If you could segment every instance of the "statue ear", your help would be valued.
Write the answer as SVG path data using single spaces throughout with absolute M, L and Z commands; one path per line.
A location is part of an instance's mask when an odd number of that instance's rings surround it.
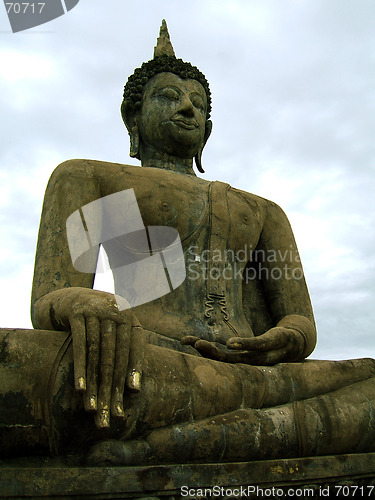
M 123 101 L 121 107 L 121 112 L 122 118 L 127 129 L 129 134 L 130 140 L 130 151 L 129 156 L 135 158 L 140 159 L 139 152 L 139 132 L 137 123 L 136 114 L 134 110 L 130 110 L 125 101 Z
M 139 133 L 137 124 L 135 124 L 129 133 L 130 139 L 130 151 L 129 155 L 140 160 L 139 149 Z
M 211 120 L 207 120 L 206 122 L 204 140 L 195 157 L 195 163 L 199 172 L 203 173 L 205 172 L 202 166 L 201 162 L 202 152 L 205 145 L 211 133 L 212 129 L 212 122 Z

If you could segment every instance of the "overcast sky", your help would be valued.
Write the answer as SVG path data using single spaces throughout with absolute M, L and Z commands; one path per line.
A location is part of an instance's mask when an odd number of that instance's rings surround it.
M 176 55 L 200 68 L 209 80 L 213 96 L 213 132 L 203 154 L 204 178 L 223 181 L 276 202 L 285 210 L 292 225 L 302 260 L 318 326 L 318 346 L 312 357 L 326 359 L 375 357 L 375 266 L 374 262 L 375 120 L 375 0 L 157 0 L 80 0 L 79 4 L 65 15 L 44 25 L 16 34 L 11 32 L 5 9 L 0 4 L 0 99 L 1 121 L 0 180 L 0 282 L 1 286 L 0 327 L 31 327 L 29 307 L 36 240 L 44 192 L 49 176 L 58 164 L 70 158 L 85 158 L 135 164 L 128 156 L 129 142 L 119 111 L 124 83 L 133 70 L 152 57 L 162 18 L 166 18 Z

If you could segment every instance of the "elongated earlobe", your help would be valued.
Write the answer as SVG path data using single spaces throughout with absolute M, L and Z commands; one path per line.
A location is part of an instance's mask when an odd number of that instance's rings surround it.
M 140 159 L 139 148 L 139 143 L 140 141 L 139 136 L 139 132 L 137 124 L 137 119 L 135 116 L 133 111 L 127 106 L 127 102 L 124 100 L 121 105 L 121 115 L 124 123 L 129 134 L 130 142 L 130 149 L 129 156 L 135 158 Z
M 202 146 L 198 152 L 195 157 L 195 163 L 199 172 L 203 173 L 205 172 L 203 168 L 201 163 L 201 159 L 203 148 Z
M 130 139 L 130 157 L 134 157 L 135 158 L 140 159 L 139 152 L 139 133 L 137 125 L 134 125 L 131 129 L 129 133 Z
M 211 133 L 212 129 L 212 121 L 207 119 L 206 123 L 204 140 L 202 145 L 199 149 L 194 159 L 195 159 L 195 163 L 199 172 L 203 173 L 205 172 L 202 166 L 201 160 L 202 154 L 203 149 Z

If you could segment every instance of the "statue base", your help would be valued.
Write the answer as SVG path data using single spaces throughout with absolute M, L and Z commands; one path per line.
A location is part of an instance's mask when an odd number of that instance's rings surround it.
M 125 467 L 85 467 L 64 465 L 60 459 L 47 459 L 35 458 L 11 460 L 0 462 L 0 496 L 5 499 L 24 498 L 39 500 L 55 498 L 74 499 L 98 499 L 132 498 L 176 500 L 191 499 L 230 498 L 251 498 L 293 496 L 314 498 L 347 496 L 352 497 L 357 493 L 365 498 L 375 494 L 375 453 L 327 456 L 232 463 L 223 463 Z

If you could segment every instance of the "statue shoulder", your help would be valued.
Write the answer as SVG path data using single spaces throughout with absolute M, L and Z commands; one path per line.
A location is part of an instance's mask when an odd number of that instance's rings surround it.
M 117 174 L 122 171 L 137 169 L 140 167 L 135 166 L 111 162 L 87 159 L 69 159 L 58 165 L 53 172 L 50 180 L 55 180 L 56 178 L 65 177 L 70 175 L 83 177 L 108 176 L 112 174 Z
M 275 204 L 267 199 L 249 192 L 230 186 L 230 191 L 231 195 L 246 202 L 252 209 L 257 208 L 262 211 L 266 211 L 269 206 Z
M 245 191 L 237 188 L 230 187 L 230 192 L 235 198 L 240 199 L 245 203 L 252 212 L 257 212 L 263 221 L 263 225 L 267 221 L 277 221 L 285 226 L 289 226 L 289 222 L 287 216 L 282 208 L 276 203 L 263 197 Z

